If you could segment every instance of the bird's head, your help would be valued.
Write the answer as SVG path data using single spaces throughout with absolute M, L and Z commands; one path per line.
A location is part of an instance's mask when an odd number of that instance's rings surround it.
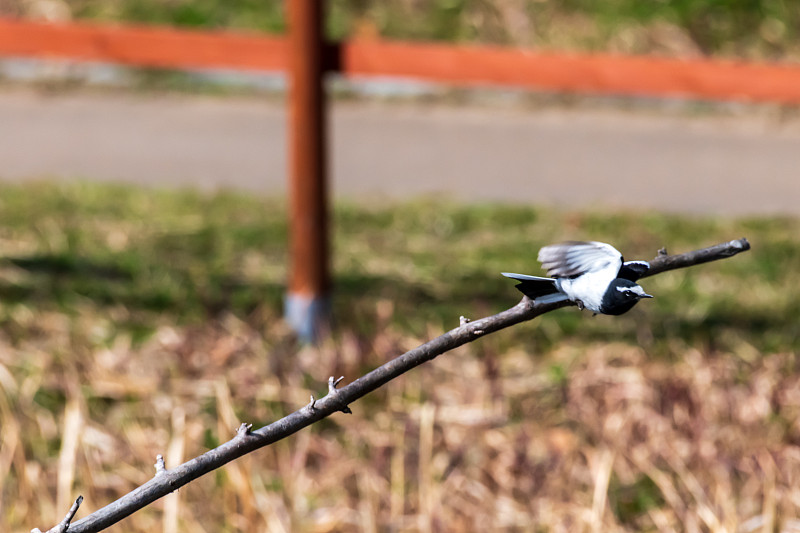
M 653 296 L 646 293 L 643 288 L 634 282 L 624 279 L 616 279 L 613 285 L 614 290 L 618 292 L 624 300 L 637 300 L 644 298 L 653 298 Z
M 619 315 L 624 313 L 631 309 L 640 299 L 647 298 L 653 298 L 653 296 L 646 293 L 643 288 L 634 282 L 622 278 L 618 278 L 613 281 L 609 287 L 603 299 L 603 313 L 613 315 Z

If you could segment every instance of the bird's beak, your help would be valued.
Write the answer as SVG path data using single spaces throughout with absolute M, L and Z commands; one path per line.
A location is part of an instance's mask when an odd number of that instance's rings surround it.
M 640 294 L 640 298 L 655 298 L 653 297 L 655 296 L 644 293 L 641 296 Z

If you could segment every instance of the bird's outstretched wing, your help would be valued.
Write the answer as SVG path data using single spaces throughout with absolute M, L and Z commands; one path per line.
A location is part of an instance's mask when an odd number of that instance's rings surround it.
M 546 246 L 539 251 L 538 258 L 548 275 L 561 278 L 578 276 L 590 272 L 596 272 L 608 269 L 620 269 L 622 265 L 622 254 L 609 244 L 598 242 L 569 241 L 562 243 Z
M 635 282 L 646 273 L 650 267 L 648 262 L 644 261 L 631 261 L 629 262 L 625 262 L 620 269 L 617 277 L 629 280 L 630 281 Z

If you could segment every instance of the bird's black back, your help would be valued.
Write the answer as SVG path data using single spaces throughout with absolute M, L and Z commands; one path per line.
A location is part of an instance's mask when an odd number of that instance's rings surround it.
M 616 277 L 624 279 L 634 282 L 647 273 L 649 269 L 649 263 L 645 261 L 633 261 L 625 263 L 624 261 Z

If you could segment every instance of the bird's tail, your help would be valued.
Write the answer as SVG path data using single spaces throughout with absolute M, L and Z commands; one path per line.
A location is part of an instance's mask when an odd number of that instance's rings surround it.
M 557 288 L 555 278 L 550 278 L 511 273 L 502 273 L 503 276 L 520 281 L 515 287 L 530 298 L 535 300 L 540 303 L 549 303 L 561 301 L 568 299 L 567 295 L 563 293 Z

